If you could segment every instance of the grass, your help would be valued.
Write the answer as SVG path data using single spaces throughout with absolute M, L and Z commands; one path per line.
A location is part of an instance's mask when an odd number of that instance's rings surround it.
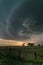
M 0 65 L 42 65 L 43 59 L 43 46 L 38 46 L 40 47 L 0 47 Z

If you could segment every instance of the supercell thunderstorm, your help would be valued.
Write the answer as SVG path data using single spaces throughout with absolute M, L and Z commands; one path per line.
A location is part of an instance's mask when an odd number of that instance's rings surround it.
M 37 0 L 35 1 L 34 0 L 0 0 L 0 38 L 9 39 L 9 40 L 26 40 L 26 39 L 29 39 L 32 38 L 33 36 L 36 36 L 36 38 L 39 38 L 40 35 L 40 38 L 41 38 L 41 34 L 43 34 L 43 1 L 41 0 L 40 1 L 37 1 Z M 42 37 L 43 37 L 43 36 Z M 39 40 L 40 40 L 40 39 Z

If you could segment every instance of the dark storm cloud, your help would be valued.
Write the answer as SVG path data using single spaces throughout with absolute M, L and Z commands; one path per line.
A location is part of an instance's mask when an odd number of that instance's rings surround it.
M 25 39 L 30 38 L 32 34 L 38 34 L 41 33 L 39 34 L 43 33 L 43 1 L 41 0 L 35 0 L 37 1 L 33 0 L 11 0 L 7 1 L 9 0 L 5 1 L 7 0 L 2 0 L 1 3 L 3 4 L 0 4 L 0 11 L 1 9 L 0 14 L 0 38 L 13 39 Z M 30 36 L 30 34 L 31 34 L 31 35 Z

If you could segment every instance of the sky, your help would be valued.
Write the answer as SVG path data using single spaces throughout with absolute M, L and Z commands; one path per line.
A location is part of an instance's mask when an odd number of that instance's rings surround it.
M 5 42 L 7 40 L 8 41 L 14 41 L 13 45 L 14 44 L 15 46 L 15 43 L 17 46 L 18 44 L 17 42 L 17 45 L 15 42 L 15 41 L 18 42 L 19 40 L 19 43 L 20 45 L 22 41 L 22 43 L 26 42 L 25 43 L 31 42 L 36 44 L 41 43 L 39 44 L 43 45 L 43 0 L 0 0 L 0 42 L 3 46 L 4 42 L 6 43 L 5 44 L 8 42 Z M 3 41 L 4 40 L 3 44 L 1 41 Z M 9 44 L 11 42 L 8 43 Z

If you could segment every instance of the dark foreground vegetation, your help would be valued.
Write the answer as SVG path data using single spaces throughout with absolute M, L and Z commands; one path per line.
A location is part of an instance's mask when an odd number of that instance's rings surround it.
M 5 46 L 7 47 L 0 47 L 0 65 L 43 65 L 43 46 L 35 47 L 23 47 L 25 46 L 19 47 L 11 47 Z

